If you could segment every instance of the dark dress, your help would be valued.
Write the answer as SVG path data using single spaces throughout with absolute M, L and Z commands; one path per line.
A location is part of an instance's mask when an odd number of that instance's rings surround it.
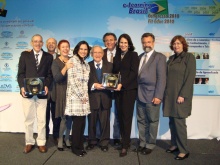
M 63 117 L 64 115 L 65 106 L 66 102 L 66 98 L 67 80 L 67 74 L 63 75 L 62 75 L 61 71 L 65 65 L 59 58 L 56 58 L 53 62 L 52 66 L 52 70 L 54 81 L 56 82 L 55 86 L 56 90 L 56 104 L 55 117 Z

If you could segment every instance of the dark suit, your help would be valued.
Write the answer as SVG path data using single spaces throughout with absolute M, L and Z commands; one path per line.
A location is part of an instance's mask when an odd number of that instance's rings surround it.
M 61 119 L 59 118 L 55 118 L 55 107 L 56 105 L 55 100 L 56 94 L 55 85 L 55 81 L 53 81 L 49 87 L 48 90 L 49 90 L 48 92 L 48 96 L 46 112 L 46 136 L 47 140 L 49 137 L 50 127 L 49 129 L 50 118 L 52 118 L 53 126 L 53 138 L 55 138 L 55 139 L 59 137 L 59 131 L 60 123 Z M 56 54 L 56 58 L 60 55 Z M 52 54 L 51 56 L 53 56 Z
M 36 62 L 33 50 L 31 52 L 25 51 L 21 53 L 21 56 L 19 62 L 18 74 L 17 74 L 19 86 L 20 88 L 24 87 L 24 78 L 30 78 L 41 77 L 45 77 L 45 86 L 49 87 L 52 80 L 51 63 L 52 65 L 53 58 L 50 54 L 43 51 L 43 54 L 37 71 L 36 64 Z M 48 96 L 43 96 L 39 97 L 38 95 L 38 98 L 42 98 L 46 99 L 47 97 Z
M 139 133 L 140 144 L 138 144 L 142 147 L 145 147 L 149 149 L 153 149 L 155 147 L 158 129 L 159 117 L 160 107 L 161 103 L 156 105 L 152 103 L 153 98 L 157 98 L 161 100 L 163 99 L 164 89 L 165 91 L 166 79 L 166 57 L 162 54 L 155 51 L 153 51 L 150 57 L 146 63 L 144 64 L 141 63 L 141 67 L 139 71 L 138 80 L 138 89 L 137 112 L 137 118 Z M 144 53 L 139 56 L 140 60 L 145 53 Z
M 96 68 L 94 64 L 94 61 L 90 61 L 92 62 L 89 62 L 90 68 L 90 73 L 88 86 L 89 90 L 89 99 L 91 111 L 91 114 L 88 115 L 89 141 L 90 144 L 96 144 L 96 123 L 98 119 L 100 121 L 101 131 L 100 142 L 100 146 L 107 146 L 109 142 L 110 136 L 110 109 L 112 105 L 112 95 L 110 90 L 91 90 L 92 87 L 94 83 L 102 83 L 98 81 L 98 78 L 96 72 Z M 101 71 L 102 69 L 102 74 L 105 73 L 112 73 L 113 66 L 112 63 L 106 62 L 108 61 L 103 61 Z
M 121 82 L 122 86 L 121 91 L 115 93 L 116 106 L 117 106 L 119 121 L 120 125 L 120 129 L 122 140 L 121 139 L 122 147 L 126 149 L 130 146 L 130 141 L 131 127 L 133 114 L 134 106 L 135 101 L 137 92 L 137 81 L 138 71 L 139 61 L 138 54 L 135 52 L 127 51 L 122 60 L 121 59 L 121 53 L 122 52 L 118 51 L 114 59 L 113 64 L 113 73 L 120 73 L 121 77 Z
M 113 126 L 113 139 L 120 139 L 120 129 L 119 125 L 118 112 L 116 104 L 116 101 L 114 106 L 113 104 L 114 108 L 114 114 L 115 116 Z M 108 51 L 107 47 L 105 50 L 104 48 L 104 55 L 102 59 L 104 60 L 102 61 L 108 61 L 107 56 L 107 49 Z M 112 99 L 115 99 L 114 95 L 114 91 L 112 94 Z M 117 52 L 117 49 L 115 54 L 117 54 L 118 50 Z M 115 56 L 114 58 L 113 56 L 113 62 L 114 60 Z

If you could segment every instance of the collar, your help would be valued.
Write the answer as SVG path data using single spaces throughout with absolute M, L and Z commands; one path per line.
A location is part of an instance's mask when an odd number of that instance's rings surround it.
M 96 64 L 100 64 L 100 68 L 102 68 L 103 63 L 102 65 L 103 61 L 102 60 L 98 63 L 94 61 L 94 65 L 96 69 L 97 68 Z

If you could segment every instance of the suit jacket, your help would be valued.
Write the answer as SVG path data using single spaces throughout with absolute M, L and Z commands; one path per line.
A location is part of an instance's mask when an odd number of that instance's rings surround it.
M 54 77 L 53 80 L 48 88 L 48 101 L 51 97 L 51 100 L 55 102 L 56 98 L 55 99 L 56 93 L 56 91 Z M 59 56 L 56 52 L 56 58 L 60 57 Z
M 141 102 L 146 103 L 151 103 L 153 98 L 158 98 L 162 100 L 163 98 L 166 82 L 166 57 L 162 54 L 158 52 L 154 51 L 148 60 L 139 72 L 138 79 L 138 98 Z M 144 53 L 139 56 L 140 60 L 141 58 L 144 54 Z
M 113 73 L 117 74 L 120 73 L 121 77 L 122 90 L 127 90 L 136 89 L 137 87 L 137 78 L 138 74 L 139 60 L 137 52 L 129 51 L 128 50 L 121 61 L 121 51 L 117 51 L 117 52 L 114 59 L 113 60 Z
M 168 61 L 167 64 L 167 80 L 164 98 L 164 102 L 163 106 L 164 116 L 167 117 L 176 117 L 185 118 L 191 115 L 192 104 L 193 90 L 193 85 L 195 80 L 196 70 L 196 62 L 195 58 L 192 53 L 182 52 L 181 54 L 176 57 L 176 55 L 171 56 Z M 181 104 L 177 103 L 177 100 L 178 96 L 184 97 L 184 102 Z
M 98 77 L 97 79 L 96 69 L 94 65 L 94 60 L 90 62 L 89 63 L 90 69 L 90 73 L 88 86 L 89 90 L 89 96 L 90 108 L 93 109 L 98 109 L 103 107 L 103 109 L 110 109 L 112 105 L 112 96 L 111 91 L 106 89 L 107 90 L 91 90 L 91 88 L 94 83 L 98 83 Z M 103 60 L 102 70 L 102 74 L 105 73 L 112 73 L 113 66 L 112 63 L 108 62 Z
M 33 50 L 29 51 L 31 52 L 26 51 L 22 52 L 19 61 L 19 65 L 17 77 L 17 80 L 20 88 L 24 87 L 24 78 L 31 78 L 44 77 L 45 79 L 45 86 L 49 87 L 52 80 L 52 76 L 51 67 L 53 59 L 53 55 L 52 57 L 50 54 L 43 51 L 43 54 L 37 70 L 36 66 L 36 62 L 35 57 Z M 40 98 L 47 98 L 47 96 L 37 96 Z

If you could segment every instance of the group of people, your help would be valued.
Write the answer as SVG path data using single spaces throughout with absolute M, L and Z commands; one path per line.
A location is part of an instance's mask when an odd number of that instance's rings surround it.
M 75 47 L 73 51 L 73 56 L 69 58 L 70 44 L 67 40 L 61 40 L 57 45 L 55 39 L 51 38 L 47 40 L 47 44 L 48 54 L 42 50 L 43 43 L 43 39 L 41 35 L 37 34 L 33 36 L 31 42 L 33 49 L 30 51 L 23 51 L 19 60 L 18 81 L 21 91 L 25 119 L 26 134 L 25 135 L 26 145 L 23 153 L 28 153 L 34 148 L 35 142 L 33 135 L 33 125 L 36 115 L 38 124 L 38 137 L 36 139 L 39 151 L 43 153 L 47 151 L 46 145 L 46 140 L 49 135 L 49 131 L 50 109 L 52 113 L 53 127 L 53 138 L 58 141 L 58 151 L 63 151 L 63 141 L 67 148 L 71 148 L 73 153 L 82 158 L 87 152 L 84 150 L 91 150 L 98 145 L 103 152 L 107 152 L 110 138 L 110 110 L 112 106 L 115 107 L 115 116 L 113 137 L 115 145 L 121 144 L 118 148 L 120 151 L 119 156 L 123 157 L 127 155 L 130 144 L 130 138 L 134 106 L 136 100 L 137 120 L 139 132 L 139 142 L 138 146 L 134 151 L 146 155 L 151 153 L 155 147 L 158 129 L 160 106 L 163 101 L 163 113 L 165 117 L 169 117 L 169 125 L 171 133 L 171 147 L 165 151 L 171 153 L 179 151 L 179 154 L 174 158 L 177 160 L 183 160 L 189 156 L 189 152 L 187 144 L 187 133 L 186 118 L 191 115 L 193 90 L 196 68 L 195 56 L 188 52 L 188 45 L 184 37 L 180 35 L 173 37 L 170 43 L 170 47 L 174 54 L 166 62 L 166 56 L 154 50 L 155 36 L 151 33 L 144 33 L 141 38 L 142 47 L 144 52 L 138 56 L 131 38 L 128 34 L 121 34 L 118 39 L 114 33 L 107 33 L 102 37 L 106 47 L 103 51 L 102 46 L 96 45 L 91 48 L 86 41 L 80 41 Z M 35 95 L 27 98 L 24 86 L 24 78 L 32 78 L 35 77 L 45 77 L 45 96 Z M 110 90 L 105 88 L 102 83 L 103 73 L 111 73 L 120 75 L 120 79 L 116 88 Z M 88 115 L 88 144 L 84 149 L 84 134 L 86 119 Z M 86 59 L 90 54 L 94 59 L 87 64 Z M 72 143 L 69 142 L 69 136 L 71 128 L 72 123 Z M 59 50 L 60 56 L 55 53 L 56 44 Z M 114 106 L 112 103 L 112 99 L 116 100 Z M 62 138 L 65 131 L 65 139 Z

